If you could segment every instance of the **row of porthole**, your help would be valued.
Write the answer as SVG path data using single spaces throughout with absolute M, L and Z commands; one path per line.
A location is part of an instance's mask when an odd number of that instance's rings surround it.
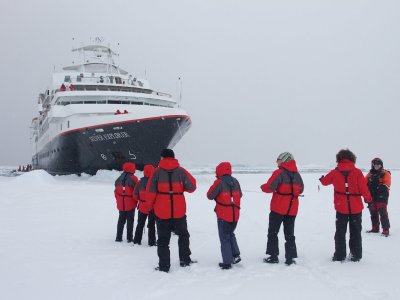
M 60 148 L 54 149 L 45 153 L 39 155 L 39 158 L 42 158 L 50 156 L 50 154 L 54 154 L 54 153 L 66 150 L 68 150 L 68 147 L 61 147 L 61 150 Z

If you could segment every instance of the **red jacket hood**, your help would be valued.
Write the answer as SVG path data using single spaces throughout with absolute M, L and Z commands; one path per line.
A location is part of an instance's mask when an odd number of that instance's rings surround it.
M 176 168 L 180 166 L 178 160 L 174 158 L 167 157 L 160 160 L 158 167 L 163 168 L 161 169 L 171 170 Z
M 131 162 L 128 162 L 123 164 L 123 171 L 129 173 L 133 173 L 131 174 L 135 173 L 136 169 L 136 167 L 135 163 Z
M 341 171 L 347 171 L 354 170 L 356 168 L 354 163 L 352 161 L 345 159 L 343 160 L 342 160 L 337 164 L 337 168 Z
M 144 168 L 144 176 L 147 177 L 151 177 L 155 169 L 152 165 L 145 165 Z
M 285 169 L 289 171 L 290 172 L 298 172 L 298 171 L 297 167 L 296 162 L 295 160 L 291 160 L 291 161 L 281 163 L 280 167 Z
M 216 168 L 216 177 L 220 177 L 224 175 L 232 175 L 232 168 L 230 163 L 228 162 L 221 162 Z

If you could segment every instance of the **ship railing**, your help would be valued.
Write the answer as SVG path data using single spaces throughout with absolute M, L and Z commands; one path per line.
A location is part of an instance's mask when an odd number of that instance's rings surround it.
M 109 75 L 111 76 L 84 76 L 84 74 L 80 74 L 75 77 L 72 77 L 68 75 L 65 76 L 64 81 L 67 90 L 92 91 L 115 91 L 130 92 L 152 94 L 168 98 L 172 98 L 172 95 L 166 93 L 154 91 L 150 89 L 144 87 L 144 83 L 136 78 L 125 78 L 117 76 Z M 62 91 L 61 89 L 57 89 L 56 92 Z M 71 83 L 74 86 L 71 89 Z
M 105 84 L 109 85 L 110 84 L 123 85 L 139 87 L 144 87 L 144 83 L 136 78 L 132 77 L 122 77 L 117 75 L 97 76 L 94 75 L 90 76 L 86 76 L 82 73 L 75 77 L 68 75 L 67 74 L 64 78 L 64 83 L 83 84 L 88 83 Z

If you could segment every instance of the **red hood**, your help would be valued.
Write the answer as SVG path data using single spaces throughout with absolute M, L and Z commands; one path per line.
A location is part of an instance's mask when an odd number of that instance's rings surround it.
M 128 162 L 123 164 L 123 171 L 129 173 L 133 173 L 131 174 L 135 173 L 136 169 L 136 165 L 132 162 Z
M 144 176 L 147 177 L 151 177 L 155 169 L 152 165 L 145 165 L 144 168 Z
M 354 163 L 351 161 L 346 159 L 342 159 L 337 165 L 337 168 L 341 171 L 350 171 L 355 169 L 356 168 Z
M 230 163 L 228 162 L 221 162 L 216 168 L 216 177 L 220 177 L 224 175 L 232 175 L 232 168 Z
M 174 158 L 167 157 L 160 160 L 158 167 L 163 168 L 161 169 L 171 170 L 176 168 L 180 166 L 178 160 Z
M 295 160 L 291 160 L 291 161 L 281 163 L 280 167 L 285 169 L 289 171 L 290 172 L 298 172 L 298 171 L 297 167 L 296 162 Z

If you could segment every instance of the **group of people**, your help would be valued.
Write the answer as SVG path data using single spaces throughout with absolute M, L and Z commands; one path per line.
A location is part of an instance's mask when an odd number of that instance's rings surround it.
M 171 266 L 169 245 L 172 232 L 178 236 L 180 267 L 186 267 L 195 262 L 191 257 L 189 234 L 187 227 L 185 192 L 191 193 L 196 190 L 196 179 L 180 165 L 172 149 L 164 149 L 161 153 L 161 158 L 157 169 L 150 165 L 144 166 L 144 175 L 140 180 L 134 175 L 136 168 L 134 163 L 128 162 L 123 165 L 123 172 L 115 182 L 115 195 L 119 212 L 116 241 L 121 243 L 125 224 L 127 222 L 127 241 L 136 244 L 141 244 L 144 225 L 148 217 L 148 246 L 157 246 L 159 261 L 156 271 L 169 272 Z M 336 154 L 337 167 L 319 179 L 322 185 L 334 185 L 334 202 L 336 214 L 335 250 L 332 261 L 342 261 L 346 260 L 346 230 L 349 223 L 350 235 L 349 244 L 351 261 L 360 261 L 362 254 L 361 226 L 363 205 L 362 197 L 367 204 L 371 215 L 372 227 L 368 232 L 379 232 L 381 225 L 383 236 L 389 236 L 390 226 L 387 209 L 391 179 L 390 172 L 383 168 L 383 161 L 379 158 L 372 159 L 370 172 L 364 177 L 362 171 L 355 166 L 356 156 L 349 149 L 342 149 Z M 291 265 L 296 263 L 297 251 L 294 232 L 300 197 L 304 190 L 304 185 L 292 153 L 284 152 L 278 156 L 276 162 L 278 167 L 265 184 L 260 187 L 263 192 L 272 194 L 270 208 L 267 245 L 265 263 L 279 263 L 278 234 L 282 223 L 285 239 L 285 264 Z M 218 266 L 226 271 L 241 261 L 240 252 L 235 233 L 240 214 L 240 206 L 242 193 L 239 181 L 232 174 L 232 168 L 230 162 L 222 162 L 216 168 L 216 179 L 207 192 L 207 198 L 216 202 L 215 210 L 221 247 L 222 261 Z M 138 210 L 138 224 L 133 238 L 133 225 L 136 206 Z M 156 242 L 155 226 L 157 227 L 158 238 Z

